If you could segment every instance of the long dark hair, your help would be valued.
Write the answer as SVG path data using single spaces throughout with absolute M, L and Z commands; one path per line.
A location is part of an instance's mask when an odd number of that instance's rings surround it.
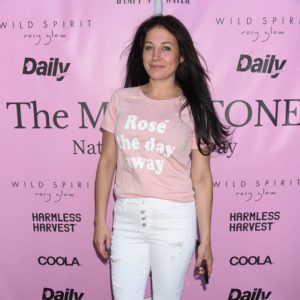
M 191 37 L 188 31 L 182 23 L 176 18 L 170 15 L 164 16 L 154 16 L 147 19 L 138 27 L 132 42 L 125 51 L 129 51 L 127 62 L 127 70 L 124 87 L 133 87 L 145 84 L 149 81 L 149 77 L 143 66 L 142 54 L 146 34 L 152 28 L 158 26 L 162 26 L 175 36 L 179 45 L 180 53 L 184 60 L 177 68 L 175 76 L 176 83 L 180 86 L 187 101 L 180 107 L 179 114 L 187 106 L 192 114 L 195 126 L 195 132 L 197 145 L 199 150 L 202 154 L 207 155 L 218 148 L 226 148 L 229 144 L 227 139 L 230 134 L 229 129 L 220 122 L 214 108 L 210 92 L 208 86 L 209 78 L 199 59 L 204 60 L 195 48 Z

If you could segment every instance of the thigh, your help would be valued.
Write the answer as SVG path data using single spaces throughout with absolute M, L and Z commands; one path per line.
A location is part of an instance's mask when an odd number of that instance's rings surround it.
M 180 299 L 188 269 L 195 249 L 196 229 L 196 218 L 195 209 L 192 205 L 188 205 L 188 207 L 183 210 L 170 210 L 159 215 L 161 219 L 157 226 L 156 236 L 150 246 L 150 261 L 152 273 L 153 297 L 154 300 L 175 300 Z
M 111 259 L 111 271 L 112 285 L 114 297 L 115 300 L 140 300 L 144 299 L 145 288 L 150 269 L 149 258 L 149 245 L 146 243 L 142 233 L 139 229 L 140 224 L 135 222 L 132 210 L 127 210 L 124 206 L 117 205 L 117 209 L 115 210 L 112 236 Z

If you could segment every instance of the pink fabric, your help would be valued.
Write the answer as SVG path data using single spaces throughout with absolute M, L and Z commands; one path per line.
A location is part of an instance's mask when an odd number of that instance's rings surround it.
M 116 143 L 118 148 L 116 179 L 114 190 L 116 198 L 154 197 L 181 202 L 189 202 L 195 200 L 190 175 L 191 162 L 190 158 L 191 150 L 197 148 L 195 140 L 193 121 L 186 107 L 179 118 L 179 110 L 184 101 L 184 97 L 162 100 L 157 100 L 147 97 L 139 87 L 119 89 L 114 93 L 102 124 L 103 129 L 115 134 Z

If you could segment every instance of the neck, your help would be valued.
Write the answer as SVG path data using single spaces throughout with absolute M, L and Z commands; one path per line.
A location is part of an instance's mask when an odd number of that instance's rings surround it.
M 142 87 L 143 92 L 149 97 L 155 99 L 165 99 L 174 98 L 182 95 L 182 92 L 180 88 L 175 82 L 176 81 L 164 81 L 160 80 L 158 81 L 152 80 L 150 79 L 148 83 L 143 86 Z

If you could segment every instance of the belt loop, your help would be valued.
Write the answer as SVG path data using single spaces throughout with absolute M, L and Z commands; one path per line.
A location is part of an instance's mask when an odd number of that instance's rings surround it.
M 152 198 L 153 202 L 152 200 L 152 210 L 154 211 L 158 211 L 159 202 L 157 198 Z
M 122 203 L 122 205 L 124 209 L 125 212 L 127 212 L 127 206 L 128 198 L 125 198 Z
M 139 198 L 138 201 L 139 206 L 143 206 L 145 203 L 145 199 L 143 198 Z

